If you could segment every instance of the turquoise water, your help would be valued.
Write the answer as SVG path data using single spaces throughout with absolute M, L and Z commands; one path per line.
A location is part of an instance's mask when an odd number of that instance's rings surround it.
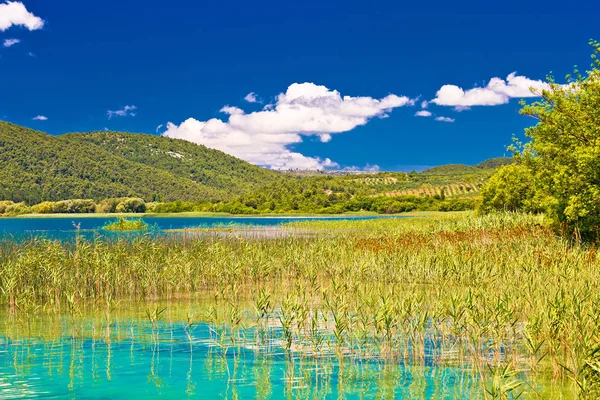
M 0 238 L 14 238 L 21 239 L 34 236 L 55 239 L 67 239 L 75 237 L 79 227 L 79 234 L 89 239 L 96 237 L 116 237 L 124 235 L 118 232 L 108 232 L 101 229 L 105 224 L 118 220 L 116 218 L 76 217 L 70 218 L 68 217 L 50 218 L 0 218 Z M 371 216 L 310 217 L 189 217 L 185 216 L 167 217 L 148 216 L 142 218 L 153 228 L 152 232 L 156 233 L 171 229 L 200 228 L 206 228 L 231 225 L 238 225 L 264 227 L 275 226 L 294 221 L 321 220 L 358 220 L 382 218 L 398 218 L 400 217 Z
M 66 317 L 61 333 L 51 338 L 44 338 L 40 335 L 17 339 L 0 336 L 0 398 L 136 399 L 161 397 L 167 399 L 195 398 L 214 399 L 390 399 L 468 399 L 477 394 L 476 384 L 467 372 L 456 368 L 431 365 L 415 366 L 401 362 L 393 363 L 353 358 L 345 360 L 341 368 L 337 357 L 324 354 L 320 357 L 284 352 L 275 341 L 268 348 L 254 345 L 251 337 L 237 344 L 218 339 L 218 331 L 205 324 L 198 324 L 187 330 L 185 322 L 160 323 L 154 326 L 148 322 L 121 321 L 104 326 L 87 322 L 85 331 L 97 333 L 88 337 L 80 332 L 70 336 Z

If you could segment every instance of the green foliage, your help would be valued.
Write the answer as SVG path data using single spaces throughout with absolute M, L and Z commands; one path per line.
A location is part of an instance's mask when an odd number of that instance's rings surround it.
M 0 201 L 0 214 L 4 214 L 8 208 L 10 206 L 14 205 L 14 202 L 10 201 Z
M 511 211 L 523 210 L 529 212 L 538 212 L 542 210 L 534 183 L 532 174 L 527 166 L 516 164 L 512 164 L 500 168 L 488 181 L 481 191 L 482 200 L 478 208 L 478 212 L 485 213 L 496 210 Z
M 568 81 L 566 85 L 557 84 L 553 79 L 549 77 L 549 90 L 544 90 L 539 94 L 542 100 L 529 104 L 523 103 L 522 114 L 532 117 L 539 121 L 536 126 L 526 129 L 526 136 L 531 139 L 518 151 L 515 145 L 516 156 L 530 172 L 535 189 L 529 192 L 537 195 L 546 214 L 553 222 L 558 231 L 569 236 L 593 240 L 600 238 L 600 62 L 597 57 L 600 53 L 600 43 L 591 41 L 594 51 L 591 70 L 581 74 L 576 68 L 574 75 L 567 77 Z M 516 202 L 508 208 L 517 208 L 520 204 Z M 515 182 L 524 189 L 524 183 Z M 505 176 L 507 183 L 510 178 Z
M 11 215 L 15 215 L 26 214 L 30 212 L 31 210 L 24 202 L 16 203 L 12 201 L 0 201 L 0 214 Z
M 146 212 L 146 204 L 143 199 L 139 198 L 111 198 L 102 200 L 96 207 L 96 212 L 101 213 L 142 213 Z
M 44 202 L 31 206 L 31 212 L 34 213 L 46 214 L 53 213 L 95 213 L 96 205 L 94 201 L 90 199 L 75 199 L 73 200 L 67 200 L 55 202 Z
M 144 230 L 148 229 L 148 224 L 141 219 L 131 219 L 119 218 L 118 220 L 107 224 L 103 226 L 103 229 L 113 231 L 135 231 Z
M 97 200 L 113 197 L 140 197 L 147 201 L 216 201 L 229 200 L 234 196 L 258 185 L 277 178 L 277 173 L 254 166 L 215 150 L 211 150 L 189 142 L 148 135 L 109 132 L 53 136 L 5 122 L 0 122 L 0 151 L 2 155 L 2 164 L 0 178 L 0 199 L 34 204 L 46 201 L 57 201 L 78 198 L 84 198 Z M 182 154 L 184 158 L 178 158 L 177 154 Z
M 160 213 L 169 213 L 192 212 L 208 212 L 213 211 L 213 204 L 207 202 L 201 203 L 189 202 L 178 200 L 178 201 L 166 203 L 157 203 L 153 204 L 151 208 L 148 209 L 149 212 Z
M 495 158 L 491 158 L 484 161 L 474 166 L 477 168 L 486 169 L 494 169 L 499 168 L 503 166 L 510 165 L 515 163 L 515 159 L 514 158 L 506 157 L 499 157 Z
M 437 211 L 461 211 L 474 210 L 476 207 L 478 199 L 474 198 L 455 198 L 442 201 L 437 205 Z
M 228 194 L 241 194 L 280 178 L 276 172 L 253 165 L 219 151 L 187 141 L 153 135 L 116 132 L 69 133 L 62 136 L 65 140 L 78 145 L 92 145 L 118 157 L 140 164 L 151 166 L 156 169 L 161 170 L 201 185 L 218 189 L 224 192 L 220 200 L 225 200 Z M 158 194 L 152 198 L 146 199 L 153 201 L 163 201 L 168 199 Z M 181 197 L 175 200 L 201 200 Z
M 458 184 L 474 190 L 491 174 L 492 169 L 457 165 L 440 166 L 420 173 L 384 172 L 369 174 L 310 172 L 276 172 L 254 166 L 220 152 L 185 141 L 150 135 L 110 132 L 81 133 L 52 136 L 0 121 L 0 146 L 4 162 L 0 176 L 0 199 L 36 204 L 31 211 L 38 213 L 92 212 L 90 203 L 97 202 L 96 212 L 110 213 L 148 212 L 164 213 L 179 212 L 226 212 L 236 214 L 288 213 L 321 213 L 334 214 L 352 211 L 391 213 L 407 211 L 472 207 L 470 202 L 444 204 L 445 197 L 458 195 L 450 192 L 435 195 L 433 199 L 405 199 L 400 191 L 428 187 L 427 192 L 409 193 L 433 195 L 435 185 Z M 11 208 L 12 213 L 28 212 L 25 205 Z M 71 198 L 91 199 L 84 204 Z M 460 196 L 473 196 L 477 190 L 465 193 Z

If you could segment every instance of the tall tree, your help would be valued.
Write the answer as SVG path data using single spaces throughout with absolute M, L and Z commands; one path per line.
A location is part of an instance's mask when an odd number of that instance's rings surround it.
M 523 103 L 521 114 L 533 117 L 539 121 L 535 126 L 526 129 L 526 136 L 531 140 L 516 153 L 516 157 L 531 170 L 535 185 L 541 196 L 543 209 L 562 233 L 580 238 L 596 240 L 600 238 L 600 59 L 600 43 L 596 41 L 589 41 L 593 48 L 591 69 L 583 73 L 575 69 L 574 74 L 567 76 L 567 84 L 558 84 L 552 78 L 548 78 L 549 88 L 539 93 L 541 100 L 528 104 Z

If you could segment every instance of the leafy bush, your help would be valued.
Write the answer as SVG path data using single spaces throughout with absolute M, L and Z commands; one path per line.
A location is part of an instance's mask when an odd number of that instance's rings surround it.
M 519 210 L 531 212 L 540 212 L 542 208 L 537 199 L 538 196 L 534 181 L 533 176 L 529 168 L 523 165 L 513 164 L 499 168 L 498 170 L 483 187 L 481 191 L 481 196 L 482 200 L 478 208 L 479 213 L 487 213 L 495 210 L 510 211 L 515 211 Z
M 0 203 L 0 211 L 4 211 L 1 213 L 8 215 L 18 215 L 30 213 L 31 209 L 24 202 L 16 203 L 11 201 L 7 201 L 9 202 L 4 202 Z
M 568 84 L 557 84 L 549 77 L 549 89 L 538 92 L 542 100 L 529 104 L 523 103 L 522 114 L 532 117 L 539 121 L 537 125 L 526 129 L 526 136 L 531 140 L 522 147 L 519 142 L 512 149 L 522 166 L 503 167 L 491 178 L 483 192 L 481 211 L 486 212 L 493 209 L 526 210 L 542 209 L 560 233 L 580 239 L 600 240 L 600 59 L 600 43 L 591 41 L 594 50 L 592 68 L 585 75 L 576 70 L 574 76 L 567 76 Z
M 67 200 L 55 202 L 44 202 L 31 206 L 31 212 L 43 214 L 56 213 L 91 213 L 95 212 L 96 206 L 95 201 L 88 199 L 76 199 L 72 200 Z
M 5 213 L 9 206 L 11 206 L 15 204 L 13 201 L 0 201 L 0 214 L 4 214 Z
M 101 213 L 142 213 L 146 212 L 146 204 L 143 199 L 139 198 L 110 198 L 101 201 L 96 208 L 96 212 Z
M 437 207 L 438 211 L 463 211 L 472 210 L 476 208 L 477 198 L 455 198 L 453 199 L 445 200 L 439 203 Z

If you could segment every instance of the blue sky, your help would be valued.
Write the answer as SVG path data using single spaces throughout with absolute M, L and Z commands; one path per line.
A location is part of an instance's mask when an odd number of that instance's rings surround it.
M 320 1 L 284 2 L 278 1 L 242 2 L 123 0 L 118 1 L 24 0 L 19 3 L 0 0 L 0 118 L 54 134 L 105 129 L 149 133 L 159 132 L 215 147 L 252 162 L 277 167 L 333 168 L 378 166 L 385 171 L 451 163 L 473 164 L 490 157 L 502 156 L 514 133 L 518 135 L 533 121 L 518 115 L 518 99 L 532 82 L 537 85 L 550 72 L 561 78 L 576 64 L 586 68 L 590 62 L 589 38 L 600 38 L 600 5 L 589 1 L 585 7 L 567 9 L 560 3 L 533 1 L 478 2 Z M 244 100 L 249 93 L 255 93 L 255 102 Z M 515 79 L 506 78 L 516 70 Z

